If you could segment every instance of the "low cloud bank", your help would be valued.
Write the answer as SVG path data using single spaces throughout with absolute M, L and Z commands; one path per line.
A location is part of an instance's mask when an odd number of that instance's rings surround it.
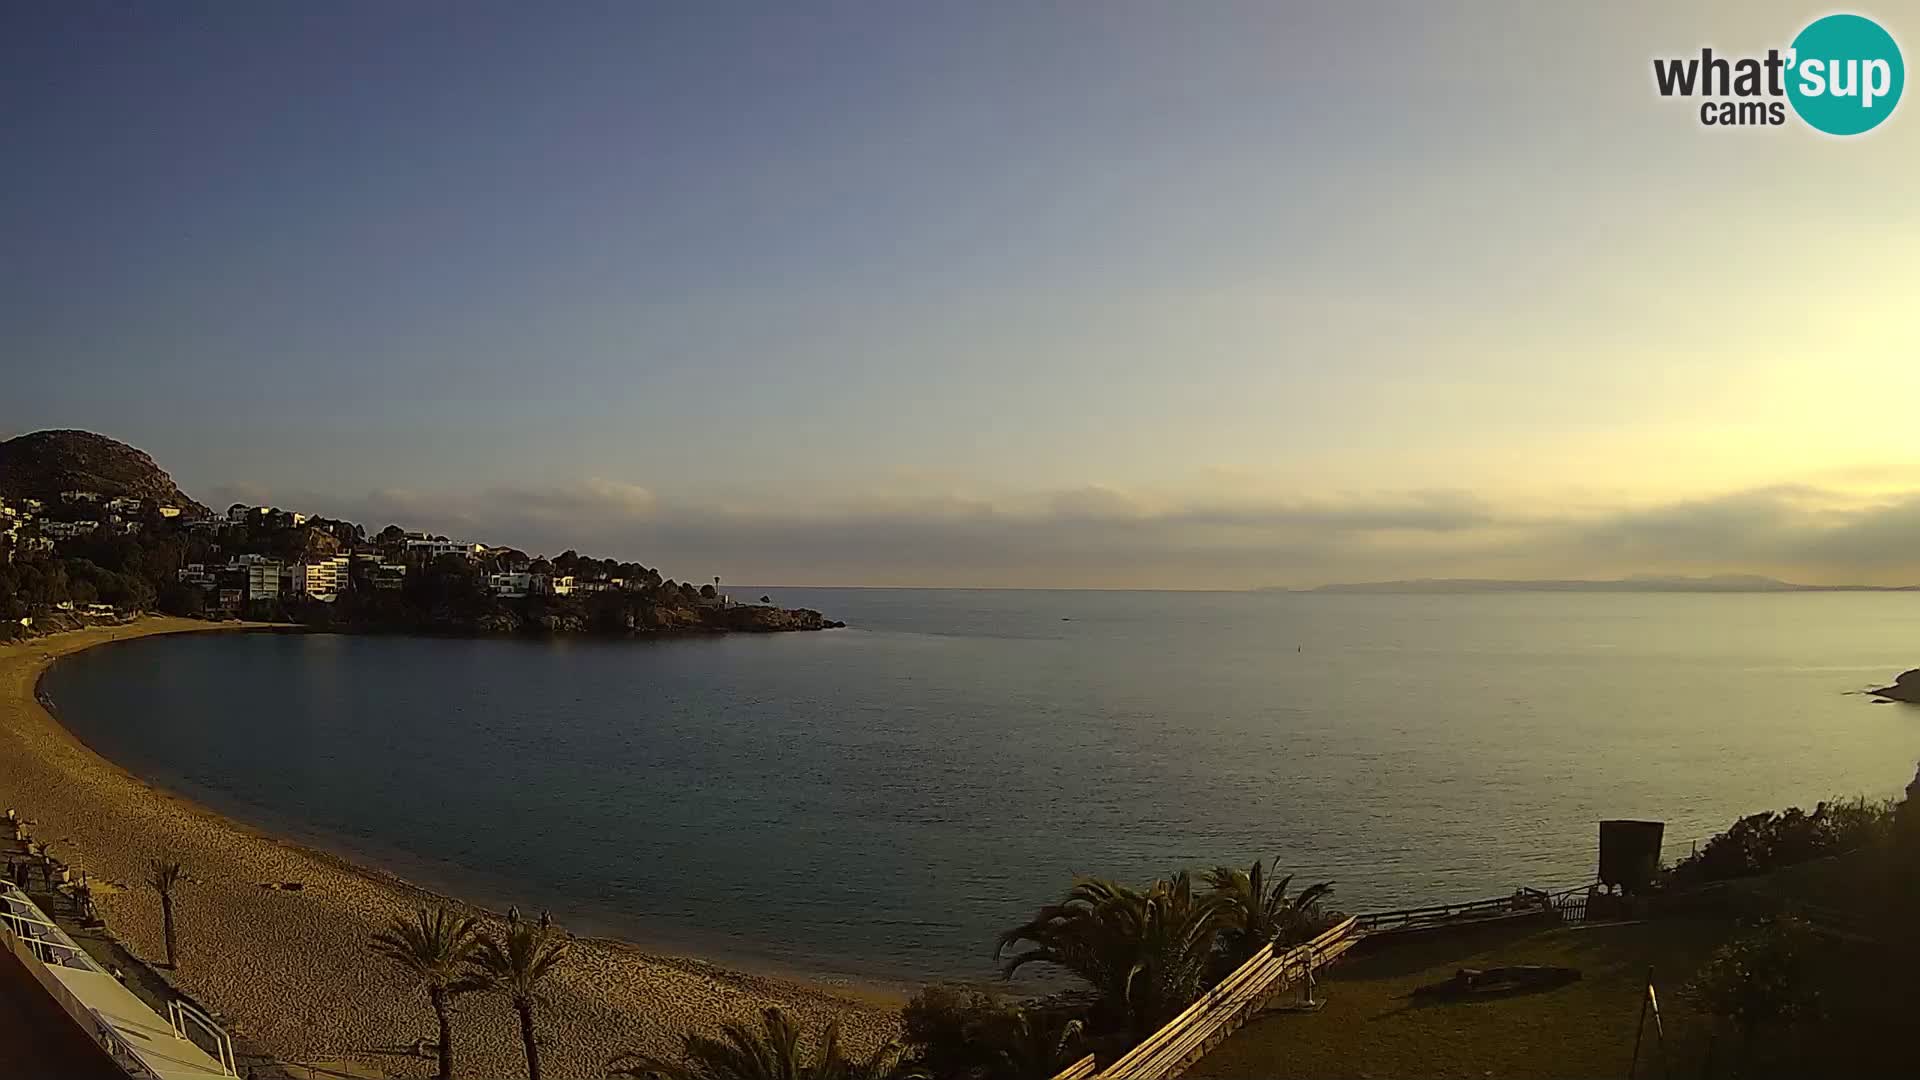
M 599 479 L 554 490 L 501 488 L 466 494 L 378 490 L 356 497 L 229 487 L 210 492 L 209 503 L 267 502 L 361 522 L 373 530 L 390 523 L 551 554 L 568 548 L 643 561 L 672 576 L 699 579 L 715 574 L 746 583 L 1046 587 L 1236 588 L 1414 577 L 1610 577 L 1636 573 L 1759 573 L 1807 583 L 1907 584 L 1920 582 L 1920 490 L 1864 498 L 1820 486 L 1784 485 L 1644 506 L 1550 506 L 1524 501 L 1503 502 L 1460 491 L 1381 492 L 1317 498 L 1173 499 L 1100 486 L 990 500 L 946 495 L 871 497 L 810 506 L 725 504 L 660 496 L 641 485 Z

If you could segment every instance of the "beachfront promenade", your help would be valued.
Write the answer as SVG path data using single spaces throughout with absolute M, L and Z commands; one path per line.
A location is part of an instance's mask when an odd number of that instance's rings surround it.
M 111 1062 L 98 1045 L 65 1014 L 54 1000 L 19 960 L 9 953 L 0 957 L 0 1055 L 17 1076 L 70 1078 L 74 1080 L 126 1080 L 126 1074 Z
M 0 1057 L 31 1061 L 48 1076 L 101 1076 L 124 1080 L 213 1080 L 236 1075 L 230 1040 L 212 1021 L 186 1002 L 171 1002 L 165 1020 L 74 942 L 26 893 L 13 884 L 0 882 L 0 945 L 5 953 L 4 1010 L 15 1028 L 0 1044 Z M 215 1050 L 209 1053 L 188 1037 L 193 1027 Z

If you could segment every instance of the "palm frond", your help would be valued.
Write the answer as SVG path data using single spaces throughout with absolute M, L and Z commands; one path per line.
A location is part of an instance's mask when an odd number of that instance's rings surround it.
M 524 923 L 517 919 L 510 920 L 504 934 L 497 936 L 483 930 L 477 934 L 474 946 L 467 958 L 469 967 L 460 985 L 469 989 L 489 991 L 505 996 L 517 1004 L 538 1001 L 544 980 L 566 956 L 569 948 L 569 940 L 548 921 L 537 924 Z
M 474 919 L 440 908 L 431 912 L 421 908 L 412 919 L 398 918 L 386 930 L 373 935 L 369 945 L 376 953 L 388 959 L 417 985 L 454 989 L 461 977 L 461 966 L 469 960 L 476 943 L 476 924 Z

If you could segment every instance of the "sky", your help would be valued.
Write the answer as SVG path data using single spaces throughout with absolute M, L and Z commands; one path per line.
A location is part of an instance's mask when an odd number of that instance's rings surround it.
M 1653 88 L 1652 58 L 1782 49 L 1824 6 L 1498 3 L 394 4 L 13 4 L 0 22 L 0 436 L 56 426 L 95 429 L 145 448 L 202 502 L 254 501 L 549 552 L 566 548 L 645 561 L 671 575 L 772 584 L 1236 589 L 1406 577 L 1762 573 L 1809 582 L 1920 583 L 1920 275 L 1915 102 L 1863 137 L 1829 138 L 1800 125 L 1715 131 Z M 1867 8 L 1899 39 L 1920 42 L 1920 9 Z

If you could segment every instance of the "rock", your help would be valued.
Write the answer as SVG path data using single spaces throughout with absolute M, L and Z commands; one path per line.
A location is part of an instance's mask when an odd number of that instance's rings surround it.
M 1920 667 L 1901 673 L 1896 679 L 1893 685 L 1867 691 L 1872 696 L 1888 700 L 1920 704 Z
M 1418 987 L 1412 991 L 1412 996 L 1450 998 L 1474 996 L 1500 996 L 1550 990 L 1581 979 L 1582 972 L 1575 968 L 1535 965 L 1517 965 L 1486 969 L 1460 968 L 1451 979 Z
M 0 442 L 0 496 L 12 499 L 36 498 L 56 504 L 63 490 L 93 491 L 110 497 L 127 496 L 178 507 L 195 515 L 208 513 L 205 507 L 185 495 L 148 454 L 119 441 L 90 432 L 71 430 L 49 430 L 30 433 Z
M 705 624 L 713 628 L 733 631 L 756 632 L 772 632 L 822 629 L 826 621 L 818 611 L 802 608 L 792 609 L 755 605 L 737 605 L 729 607 L 705 609 Z

